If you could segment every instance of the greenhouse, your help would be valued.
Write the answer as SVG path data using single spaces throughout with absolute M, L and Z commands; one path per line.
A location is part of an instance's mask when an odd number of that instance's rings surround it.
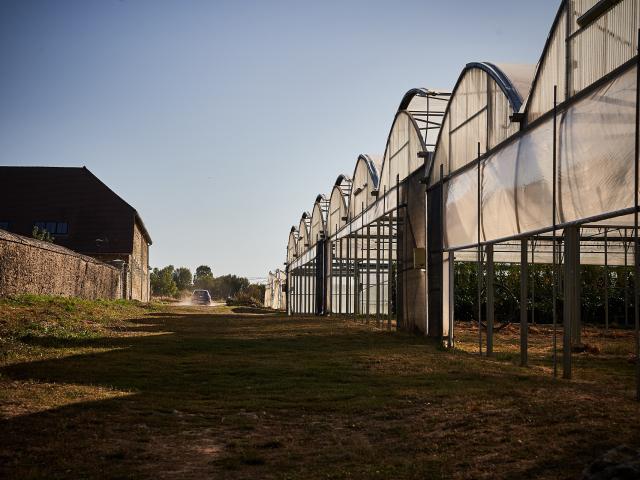
M 491 355 L 498 292 L 496 276 L 505 265 L 517 265 L 519 278 L 520 363 L 527 365 L 528 327 L 535 314 L 537 278 L 546 275 L 552 290 L 554 372 L 556 368 L 556 328 L 563 348 L 557 353 L 565 377 L 571 377 L 571 347 L 580 342 L 582 266 L 595 265 L 605 274 L 603 314 L 608 328 L 610 317 L 608 299 L 611 278 L 624 278 L 624 321 L 628 324 L 630 314 L 638 330 L 638 259 L 636 254 L 638 211 L 638 35 L 640 24 L 640 4 L 635 0 L 577 0 L 561 2 L 537 66 L 474 62 L 466 64 L 451 92 L 418 87 L 403 95 L 381 155 L 363 154 L 356 159 L 352 175 L 340 174 L 326 195 L 317 195 L 311 213 L 303 213 L 298 225 L 291 228 L 287 247 L 285 291 L 287 311 L 291 314 L 346 315 L 383 327 L 414 331 L 441 339 L 448 347 L 455 344 L 456 265 L 468 264 L 476 278 L 474 318 L 478 325 L 478 350 Z
M 277 268 L 274 272 L 269 272 L 265 286 L 265 294 L 263 303 L 265 307 L 277 310 L 281 310 L 286 308 L 286 296 L 284 286 L 286 282 L 286 272 L 285 272 Z

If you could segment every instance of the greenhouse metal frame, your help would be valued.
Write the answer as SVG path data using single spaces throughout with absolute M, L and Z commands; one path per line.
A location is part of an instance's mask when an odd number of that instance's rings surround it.
M 542 263 L 552 265 L 554 374 L 558 371 L 556 335 L 562 326 L 562 374 L 571 379 L 571 347 L 580 341 L 580 264 L 624 268 L 626 278 L 640 278 L 638 250 L 639 58 L 640 1 L 634 0 L 563 0 L 559 8 L 537 66 L 503 65 L 486 62 L 468 62 L 451 92 L 414 88 L 404 95 L 392 123 L 383 156 L 359 155 L 352 176 L 339 175 L 328 197 L 318 194 L 311 214 L 304 212 L 297 227 L 290 229 L 286 263 L 286 302 L 288 314 L 346 315 L 382 326 L 420 332 L 454 347 L 454 262 L 472 262 L 476 265 L 478 340 L 479 353 L 492 354 L 495 298 L 494 279 L 496 263 L 520 264 L 520 312 L 520 361 L 527 366 L 528 357 L 529 299 L 536 293 L 528 284 L 529 265 Z M 640 349 L 638 283 L 634 281 L 632 293 L 625 282 L 625 317 L 633 304 L 636 358 Z M 637 395 L 640 400 L 640 362 L 637 362 Z M 605 309 L 605 323 L 609 325 L 608 303 Z M 486 337 L 480 324 L 486 317 Z

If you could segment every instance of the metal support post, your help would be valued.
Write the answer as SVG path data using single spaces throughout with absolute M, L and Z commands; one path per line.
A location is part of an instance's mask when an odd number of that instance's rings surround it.
M 366 230 L 367 234 L 366 249 L 366 283 L 365 281 L 366 289 L 366 296 L 365 294 L 366 302 L 366 323 L 368 324 L 370 320 L 370 264 L 371 260 L 370 249 L 370 242 L 371 232 L 370 225 L 368 225 Z
M 552 223 L 553 227 L 552 232 L 552 310 L 553 338 L 552 351 L 554 377 L 557 377 L 557 287 L 558 283 L 557 268 L 557 252 L 556 225 L 556 208 L 557 186 L 557 92 L 557 86 L 554 84 L 553 97 L 553 135 L 552 158 Z
M 574 335 L 573 334 L 577 320 L 577 309 L 579 308 L 578 289 L 579 274 L 578 276 L 579 246 L 578 229 L 573 226 L 564 228 L 565 242 L 564 267 L 564 322 L 563 345 L 563 378 L 570 379 L 572 375 L 572 369 L 571 358 Z
M 359 248 L 358 233 L 357 230 L 354 237 L 354 262 L 353 277 L 354 285 L 353 289 L 354 303 L 353 312 L 354 320 L 357 320 L 357 315 L 360 313 L 359 308 L 360 287 L 359 276 L 359 266 L 358 259 L 359 257 L 358 252 Z
M 376 223 L 376 324 L 378 328 L 381 326 L 380 310 L 381 306 L 380 297 L 381 290 L 380 285 L 380 256 L 381 238 L 382 236 L 380 230 L 380 219 Z
M 638 214 L 639 206 L 640 168 L 640 106 L 640 28 L 638 34 L 636 70 L 635 139 L 634 174 L 634 311 L 635 333 L 636 375 L 636 399 L 640 402 L 640 309 L 638 303 L 640 295 L 640 244 L 638 236 Z
M 346 273 L 345 277 L 346 285 L 346 314 L 349 315 L 351 311 L 351 238 L 350 233 L 346 238 L 347 245 L 346 267 Z
M 338 293 L 337 297 L 338 307 L 338 311 L 341 315 L 343 312 L 343 305 L 342 301 L 343 293 L 342 285 L 343 269 L 343 243 L 342 238 L 340 238 L 338 248 L 339 246 L 339 255 L 338 278 Z
M 404 275 L 404 250 L 400 241 L 402 237 L 404 242 L 404 235 L 401 235 L 400 224 L 400 200 L 399 177 L 399 173 L 396 176 L 396 267 L 394 279 L 395 289 L 396 322 L 396 330 L 400 329 L 403 312 L 403 292 L 400 291 L 400 285 L 402 285 L 402 281 L 400 275 Z
M 486 318 L 487 324 L 486 355 L 490 357 L 493 353 L 493 340 L 494 318 L 495 313 L 494 304 L 494 268 L 493 245 L 488 243 L 485 248 L 486 259 L 487 263 L 486 290 Z
M 393 217 L 393 212 L 390 212 L 388 219 L 388 262 L 387 285 L 388 292 L 387 299 L 387 329 L 391 330 L 392 322 L 391 318 L 392 310 L 392 272 L 393 254 L 392 241 L 393 235 L 392 231 Z
M 520 362 L 521 366 L 528 366 L 528 287 L 527 283 L 528 277 L 528 239 L 521 239 L 521 257 L 520 280 Z
M 608 244 L 607 229 L 605 226 L 604 233 L 604 289 L 605 327 L 605 334 L 608 334 L 609 326 L 609 278 L 608 255 Z
M 533 238 L 531 241 L 531 324 L 535 326 L 535 314 L 536 310 L 535 297 L 535 291 L 537 276 L 537 271 L 535 263 L 535 241 Z

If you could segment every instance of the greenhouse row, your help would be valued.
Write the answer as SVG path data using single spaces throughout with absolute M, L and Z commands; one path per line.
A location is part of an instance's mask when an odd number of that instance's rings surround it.
M 531 294 L 528 272 L 536 265 L 547 265 L 553 289 L 553 319 L 561 328 L 563 350 L 559 353 L 565 377 L 571 376 L 571 346 L 580 339 L 580 266 L 588 265 L 625 270 L 630 276 L 626 313 L 631 309 L 638 330 L 637 277 L 638 147 L 638 33 L 640 25 L 640 4 L 635 0 L 568 0 L 561 2 L 537 65 L 510 65 L 487 62 L 467 63 L 451 91 L 415 87 L 403 96 L 393 119 L 382 155 L 364 153 L 344 164 L 348 172 L 339 174 L 327 192 L 319 194 L 289 230 L 283 279 L 272 283 L 270 296 L 291 315 L 346 315 L 381 327 L 411 331 L 442 339 L 444 344 L 453 347 L 456 291 L 454 279 L 457 264 L 472 264 L 477 278 L 475 322 L 485 322 L 479 330 L 479 351 L 491 354 L 496 310 L 496 271 L 504 264 L 518 264 L 520 273 L 519 308 L 521 364 L 527 364 L 527 335 Z

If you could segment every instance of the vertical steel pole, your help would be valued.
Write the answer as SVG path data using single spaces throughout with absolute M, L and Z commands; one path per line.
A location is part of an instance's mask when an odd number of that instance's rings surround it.
M 392 325 L 392 321 L 391 317 L 392 311 L 392 272 L 393 264 L 392 266 L 393 258 L 392 260 L 393 251 L 392 244 L 393 234 L 392 230 L 393 220 L 393 211 L 390 211 L 388 219 L 388 263 L 387 286 L 388 293 L 387 294 L 387 329 L 391 329 Z
M 287 257 L 287 264 L 285 268 L 285 277 L 286 287 L 287 289 L 285 293 L 285 300 L 286 304 L 285 304 L 287 316 L 291 316 L 290 302 L 290 298 L 291 278 L 289 267 L 289 260 Z
M 574 333 L 576 327 L 577 317 L 577 309 L 579 308 L 578 295 L 578 287 L 577 283 L 579 280 L 578 270 L 579 246 L 578 229 L 573 226 L 564 228 L 564 257 L 565 261 L 564 270 L 564 318 L 563 347 L 563 378 L 570 379 L 572 375 L 571 357 Z
M 494 266 L 493 245 L 488 243 L 485 248 L 486 259 L 487 263 L 486 292 L 486 318 L 487 324 L 486 355 L 490 357 L 493 353 L 493 335 L 495 310 L 494 305 Z
M 333 286 L 334 264 L 333 266 L 334 258 L 334 245 L 333 241 L 327 241 L 326 244 L 328 248 L 327 249 L 328 260 L 327 264 L 329 269 L 327 277 L 328 277 L 328 296 L 327 294 L 328 304 L 327 313 L 333 313 Z
M 605 226 L 604 233 L 604 283 L 605 323 L 605 333 L 608 334 L 609 326 L 609 279 L 608 256 L 608 236 L 607 229 Z
M 405 235 L 400 233 L 400 201 L 399 178 L 399 173 L 396 176 L 396 270 L 394 278 L 395 290 L 396 320 L 396 330 L 400 329 L 400 322 L 401 322 L 404 309 L 404 292 L 400 292 L 400 285 L 403 285 L 400 275 L 404 275 L 404 250 L 403 246 L 400 242 L 400 238 L 404 242 Z
M 309 299 L 310 289 L 310 284 L 309 286 L 310 281 L 309 268 L 307 263 L 305 263 L 303 269 L 304 269 L 305 289 L 305 305 L 304 309 L 306 314 L 310 313 L 309 312 L 309 307 L 310 303 Z
M 381 326 L 380 310 L 381 306 L 380 297 L 381 290 L 380 285 L 380 256 L 381 238 L 382 236 L 380 232 L 380 220 L 377 220 L 376 223 L 376 324 L 378 328 Z
M 312 264 L 308 263 L 306 265 L 307 288 L 307 314 L 312 314 L 312 278 L 313 280 Z
M 290 314 L 293 315 L 295 314 L 297 309 L 296 300 L 297 289 L 296 284 L 296 280 L 295 269 L 291 269 L 291 266 L 289 266 L 289 271 L 291 276 L 290 281 L 291 282 L 287 285 L 288 289 L 289 305 Z
M 367 225 L 367 233 L 366 252 L 367 250 L 366 259 L 366 323 L 368 324 L 370 320 L 370 263 L 371 259 L 370 250 L 370 240 L 371 232 L 370 225 Z
M 440 252 L 442 260 L 442 271 L 440 274 L 441 278 L 444 276 L 444 258 L 445 254 L 444 249 L 445 239 L 444 230 L 446 225 L 444 219 L 444 165 L 442 162 L 440 165 L 440 235 Z M 441 280 L 440 283 L 443 289 L 442 296 L 442 307 L 444 307 L 445 303 L 444 299 L 447 298 L 446 303 L 448 307 L 447 310 L 449 313 L 448 318 L 446 319 L 449 331 L 447 335 L 447 348 L 453 348 L 453 332 L 451 322 L 451 311 L 453 308 L 449 292 L 444 292 L 444 282 Z M 451 264 L 453 261 L 453 253 L 447 253 L 449 261 L 448 268 L 451 273 Z M 439 321 L 444 325 L 445 320 L 444 315 L 444 308 L 441 308 L 442 317 Z M 453 281 L 449 272 L 449 285 Z M 444 333 L 444 328 L 439 327 L 440 331 Z M 430 255 L 429 249 L 427 247 L 427 255 Z
M 553 334 L 553 354 L 552 352 L 554 377 L 557 377 L 557 282 L 557 249 L 556 226 L 556 221 L 557 171 L 557 86 L 554 84 L 553 117 L 553 125 L 552 172 L 552 237 L 552 312 Z
M 298 314 L 302 313 L 302 283 L 301 268 L 297 266 L 296 271 L 296 313 Z
M 531 324 L 535 326 L 535 314 L 536 310 L 535 303 L 535 291 L 537 275 L 535 260 L 535 239 L 532 239 L 531 242 L 531 304 L 532 308 L 531 313 Z
M 343 275 L 342 270 L 343 261 L 342 258 L 342 237 L 337 241 L 340 242 L 337 247 L 339 247 L 338 254 L 340 257 L 338 265 L 338 313 L 342 314 L 342 275 Z
M 346 287 L 346 314 L 349 315 L 351 311 L 351 233 L 350 231 L 346 238 L 347 245 L 346 250 L 347 250 L 346 257 L 346 273 L 345 277 Z
M 354 238 L 354 266 L 353 277 L 354 285 L 353 289 L 354 303 L 353 312 L 354 320 L 357 320 L 357 315 L 360 313 L 359 308 L 360 287 L 359 283 L 359 279 L 358 248 L 359 250 L 358 232 L 356 231 Z
M 454 348 L 455 344 L 454 335 L 454 318 L 455 310 L 454 312 L 455 302 L 455 252 L 451 251 L 449 254 L 449 293 L 448 291 L 449 299 L 449 336 L 448 340 L 450 348 Z
M 629 245 L 627 241 L 627 237 L 628 235 L 626 227 L 624 230 L 624 240 L 623 244 L 624 248 L 624 269 L 623 267 L 624 279 L 623 285 L 624 291 L 624 310 L 625 308 L 624 317 L 624 323 L 627 327 L 629 323 L 628 312 L 629 308 L 628 299 L 628 283 L 629 279 L 628 262 L 628 251 Z
M 528 274 L 528 239 L 525 238 L 521 240 L 521 257 L 520 280 L 520 361 L 521 366 L 528 366 L 528 290 L 527 286 Z
M 477 266 L 476 270 L 477 276 L 477 304 L 478 326 L 478 336 L 479 354 L 482 355 L 482 337 L 481 310 L 482 304 L 481 300 L 482 280 L 483 273 L 482 270 L 482 257 L 481 234 L 481 170 L 480 151 L 481 147 L 479 141 L 477 144 L 477 207 Z
M 638 220 L 639 199 L 638 192 L 640 180 L 639 175 L 640 135 L 639 127 L 640 121 L 640 30 L 639 28 L 637 43 L 636 80 L 636 95 L 635 136 L 634 180 L 634 282 L 634 310 L 635 332 L 636 372 L 636 399 L 640 402 L 640 310 L 638 304 L 640 293 L 640 260 L 639 249 L 640 243 L 638 237 Z

